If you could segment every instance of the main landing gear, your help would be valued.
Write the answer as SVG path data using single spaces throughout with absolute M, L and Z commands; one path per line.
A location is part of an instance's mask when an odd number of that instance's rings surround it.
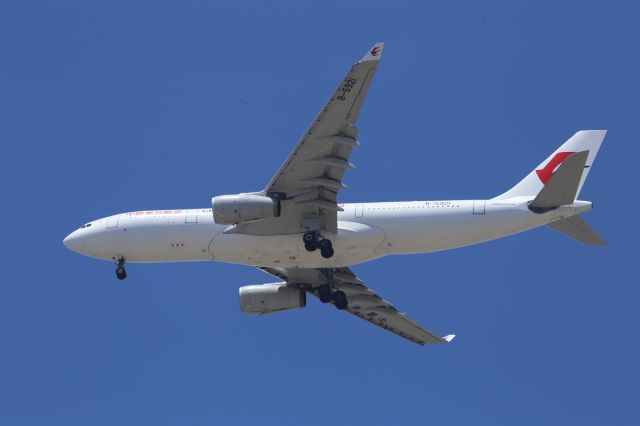
M 123 256 L 118 256 L 115 258 L 116 266 L 117 264 L 116 271 L 116 275 L 119 280 L 123 280 L 127 277 L 126 271 L 124 267 L 125 260 Z
M 317 288 L 317 292 L 320 300 L 323 303 L 328 303 L 333 301 L 337 309 L 342 310 L 346 309 L 348 307 L 348 303 L 346 295 L 343 291 L 338 290 L 332 291 L 329 285 L 325 284 Z
M 312 252 L 319 248 L 321 252 L 322 258 L 331 258 L 334 254 L 334 250 L 332 246 L 332 242 L 328 239 L 321 237 L 319 233 L 316 231 L 314 232 L 306 232 L 303 236 L 303 241 L 305 245 L 305 249 L 310 252 Z

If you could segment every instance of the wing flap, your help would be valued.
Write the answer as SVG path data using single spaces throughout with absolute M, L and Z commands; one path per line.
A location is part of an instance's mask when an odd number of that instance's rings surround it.
M 441 337 L 425 329 L 402 312 L 401 312 L 390 303 L 368 288 L 346 268 L 339 268 L 338 273 L 334 273 L 335 287 L 347 294 L 348 306 L 346 311 L 362 319 L 420 345 L 450 342 L 455 335 Z
M 279 199 L 288 199 L 298 197 L 305 189 L 316 188 L 322 202 L 290 205 L 286 207 L 292 210 L 287 216 L 296 216 L 301 220 L 304 215 L 318 215 L 321 229 L 337 233 L 337 217 L 336 212 L 337 194 L 339 190 L 346 187 L 342 182 L 345 170 L 354 168 L 349 159 L 353 148 L 359 145 L 357 138 L 358 130 L 355 125 L 382 53 L 383 43 L 376 43 L 360 61 L 353 65 L 312 122 L 293 150 L 271 180 L 262 193 L 277 194 Z M 261 223 L 257 223 L 243 231 L 249 233 L 260 233 Z M 299 223 L 286 229 L 284 233 L 296 233 L 301 231 Z

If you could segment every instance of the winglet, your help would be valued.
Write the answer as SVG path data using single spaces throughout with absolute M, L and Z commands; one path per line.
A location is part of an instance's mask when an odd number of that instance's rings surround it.
M 361 60 L 360 62 L 371 61 L 378 61 L 381 59 L 382 53 L 384 47 L 384 43 L 382 42 L 378 42 L 369 50 Z
M 448 335 L 441 338 L 441 341 L 448 343 L 452 341 L 456 336 L 455 334 L 450 334 L 452 335 Z

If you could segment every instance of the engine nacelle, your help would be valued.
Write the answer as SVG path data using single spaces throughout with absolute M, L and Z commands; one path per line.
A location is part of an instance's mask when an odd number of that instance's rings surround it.
M 244 286 L 239 289 L 240 304 L 242 312 L 247 313 L 262 314 L 302 307 L 306 307 L 306 292 L 300 288 L 290 287 L 286 286 L 286 283 L 268 284 Z
M 271 218 L 279 216 L 279 206 L 278 201 L 266 196 L 247 194 L 239 194 L 237 195 L 227 195 L 217 196 L 212 198 L 212 207 L 214 222 L 218 224 L 236 224 L 249 221 Z

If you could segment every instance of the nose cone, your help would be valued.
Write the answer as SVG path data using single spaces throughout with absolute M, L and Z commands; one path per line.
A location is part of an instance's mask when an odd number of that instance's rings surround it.
M 74 231 L 65 238 L 64 237 L 63 243 L 67 248 L 75 252 L 76 252 L 80 253 L 82 248 L 80 241 L 81 239 L 79 235 L 78 236 L 78 231 Z

